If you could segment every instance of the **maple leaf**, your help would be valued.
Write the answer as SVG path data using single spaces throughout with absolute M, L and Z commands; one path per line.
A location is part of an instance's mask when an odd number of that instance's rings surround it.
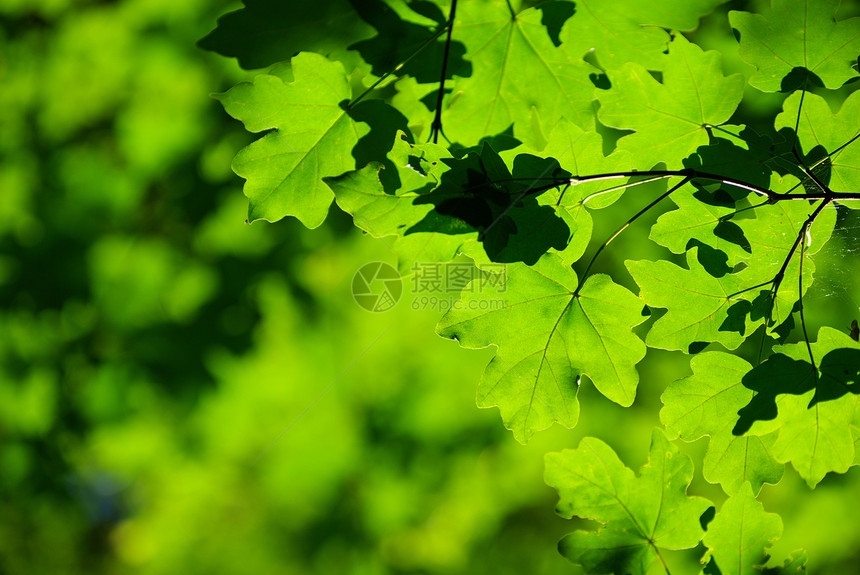
M 854 442 L 857 434 L 859 402 L 856 371 L 860 365 L 860 345 L 847 335 L 831 328 L 821 327 L 816 342 L 783 345 L 774 347 L 775 354 L 744 376 L 744 385 L 757 392 L 751 403 L 740 411 L 740 419 L 733 432 L 763 435 L 779 429 L 779 435 L 772 449 L 773 457 L 781 463 L 790 462 L 810 487 L 815 487 L 828 472 L 844 473 L 855 462 Z M 815 370 L 809 362 L 810 349 L 818 364 Z
M 505 0 L 488 0 L 484 2 L 465 2 L 458 10 L 454 25 L 467 49 L 465 57 L 472 65 L 472 75 L 457 81 L 445 111 L 444 132 L 448 140 L 465 145 L 474 145 L 485 136 L 500 133 L 514 125 L 513 135 L 524 141 L 531 141 L 530 125 L 534 108 L 543 123 L 550 126 L 562 116 L 582 126 L 590 126 L 593 116 L 590 74 L 600 71 L 551 43 L 541 19 L 541 12 L 533 7 L 513 16 Z
M 441 336 L 458 340 L 463 347 L 476 349 L 496 344 L 498 352 L 486 369 L 478 389 L 478 404 L 483 407 L 498 406 L 505 424 L 519 441 L 524 442 L 537 431 L 557 422 L 572 428 L 578 420 L 579 406 L 576 398 L 580 378 L 586 375 L 603 395 L 621 405 L 629 406 L 634 401 L 638 377 L 635 366 L 645 354 L 645 346 L 631 330 L 644 320 L 638 298 L 602 274 L 587 279 L 578 291 L 576 274 L 562 263 L 557 255 L 547 254 L 533 266 L 509 263 L 504 293 L 465 289 L 457 305 L 440 320 L 436 330 Z
M 662 161 L 670 169 L 681 168 L 683 159 L 708 142 L 707 127 L 727 122 L 741 100 L 744 82 L 740 74 L 722 76 L 719 53 L 712 51 L 707 52 L 678 35 L 670 46 L 662 72 L 662 83 L 654 78 L 643 65 L 631 62 L 608 72 L 612 88 L 595 92 L 601 106 L 597 114 L 601 123 L 615 128 L 636 131 L 620 139 L 618 147 L 637 155 L 637 168 L 648 169 Z
M 771 452 L 776 437 L 774 433 L 762 436 L 735 436 L 732 431 L 738 419 L 738 411 L 748 405 L 753 395 L 753 391 L 743 386 L 742 377 L 751 369 L 751 365 L 741 358 L 722 352 L 706 352 L 691 358 L 692 375 L 671 383 L 661 396 L 664 406 L 660 412 L 660 419 L 670 435 L 679 435 L 686 441 L 694 441 L 709 435 L 708 449 L 703 465 L 703 474 L 706 480 L 720 484 L 727 493 L 734 493 L 744 484 L 750 485 L 756 493 L 763 483 L 777 483 L 782 476 L 784 465 L 776 462 Z
M 738 491 L 725 502 L 715 517 L 708 525 L 703 541 L 709 550 L 702 562 L 710 560 L 723 574 L 746 575 L 761 573 L 761 568 L 769 557 L 766 553 L 772 542 L 779 538 L 783 530 L 782 520 L 777 514 L 765 512 L 761 503 L 757 501 L 749 483 L 743 483 Z
M 600 522 L 604 525 L 597 531 L 575 531 L 559 541 L 559 549 L 568 559 L 583 566 L 588 573 L 623 573 L 633 575 L 644 575 L 663 550 L 689 549 L 696 546 L 703 535 L 700 518 L 711 503 L 704 498 L 685 495 L 693 474 L 692 461 L 672 446 L 660 430 L 656 428 L 652 434 L 649 462 L 642 468 L 638 477 L 625 466 L 610 447 L 596 438 L 584 437 L 577 449 L 546 454 L 545 482 L 560 493 L 556 512 L 567 519 L 575 516 Z
M 260 75 L 251 83 L 242 83 L 217 96 L 229 114 L 242 121 L 250 132 L 274 130 L 240 151 L 232 163 L 234 171 L 247 180 L 243 191 L 250 200 L 248 218 L 251 222 L 262 219 L 272 222 L 289 215 L 295 216 L 310 229 L 319 226 L 326 216 L 334 195 L 320 178 L 339 175 L 355 167 L 351 152 L 361 136 L 369 130 L 361 127 L 351 119 L 344 106 L 352 94 L 342 64 L 330 61 L 318 54 L 304 53 L 292 58 L 292 71 L 296 81 L 289 83 L 275 75 Z
M 756 67 L 757 71 L 749 80 L 750 85 L 767 92 L 774 92 L 795 87 L 784 84 L 784 79 L 799 67 L 814 74 L 827 88 L 835 89 L 857 75 L 857 71 L 852 69 L 860 52 L 860 17 L 837 22 L 832 18 L 839 6 L 839 0 L 772 0 L 770 9 L 765 8 L 761 14 L 733 11 L 729 13 L 729 21 L 740 36 L 740 56 L 747 62 Z
M 625 170 L 633 163 L 630 155 L 626 151 L 617 150 L 607 156 L 603 154 L 602 137 L 594 129 L 584 130 L 565 118 L 561 118 L 549 134 L 543 154 L 557 160 L 561 168 L 574 175 L 587 175 L 593 173 L 608 173 Z M 560 188 L 546 194 L 557 207 L 557 211 L 573 232 L 567 246 L 559 254 L 565 262 L 572 263 L 580 259 L 585 252 L 592 237 L 593 227 L 593 218 L 590 211 L 608 207 L 621 198 L 624 190 L 605 192 L 605 182 L 583 182 L 566 189 Z
M 860 92 L 854 92 L 845 99 L 838 113 L 834 114 L 826 100 L 816 94 L 808 93 L 795 93 L 788 97 L 783 104 L 783 112 L 776 117 L 775 125 L 776 129 L 787 128 L 793 130 L 797 124 L 800 147 L 810 160 L 811 170 L 822 182 L 835 191 L 850 191 L 860 189 L 860 172 L 857 168 L 860 163 L 860 139 L 857 139 L 860 128 Z
M 580 0 L 575 3 L 575 11 L 565 24 L 560 37 L 563 47 L 579 59 L 592 50 L 600 64 L 607 69 L 615 69 L 627 62 L 637 62 L 648 69 L 657 70 L 662 68 L 665 63 L 663 57 L 670 38 L 665 29 L 693 30 L 697 25 L 699 19 L 725 0 L 666 1 L 657 3 L 647 0 L 633 0 L 625 2 L 607 2 L 599 0 Z
M 718 342 L 730 349 L 736 348 L 744 339 L 744 329 L 726 327 L 733 302 L 727 297 L 740 289 L 740 280 L 731 274 L 718 279 L 705 271 L 696 256 L 698 250 L 694 248 L 687 252 L 688 270 L 667 261 L 628 261 L 624 263 L 640 289 L 640 297 L 649 306 L 668 309 L 667 313 L 656 321 L 646 337 L 647 346 L 673 350 L 687 350 L 689 345 L 695 342 Z

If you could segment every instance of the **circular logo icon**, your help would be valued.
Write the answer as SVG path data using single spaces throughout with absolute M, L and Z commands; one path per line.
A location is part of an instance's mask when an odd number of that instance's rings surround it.
M 396 269 L 385 262 L 371 262 L 358 269 L 353 277 L 352 286 L 352 294 L 357 304 L 368 311 L 375 312 L 381 312 L 388 311 L 396 305 L 402 295 L 402 280 Z

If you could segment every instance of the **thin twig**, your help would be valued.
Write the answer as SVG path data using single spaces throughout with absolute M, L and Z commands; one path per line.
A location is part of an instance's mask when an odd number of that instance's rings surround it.
M 731 299 L 738 295 L 754 289 L 768 285 L 772 285 L 771 289 L 775 301 L 776 294 L 792 257 L 806 233 L 807 227 L 811 225 L 825 206 L 829 204 L 830 200 L 824 199 L 806 220 L 802 226 L 800 231 L 782 264 L 779 270 L 771 280 L 749 287 L 734 293 L 727 296 L 727 299 Z
M 813 371 L 816 389 L 818 386 L 818 370 L 810 343 L 805 320 L 803 304 L 803 268 L 804 244 L 801 242 L 799 269 L 798 277 L 799 315 L 803 334 Z
M 648 211 L 681 187 L 688 183 L 689 178 L 684 178 L 683 180 L 651 202 L 629 219 L 617 230 L 599 247 L 590 261 L 582 275 L 583 281 L 579 283 L 574 293 L 574 297 L 578 293 L 580 288 L 583 284 L 597 258 L 604 249 L 629 226 Z
M 416 56 L 437 39 L 447 30 L 447 24 L 438 30 L 417 48 L 402 62 L 390 71 L 388 71 L 357 97 L 347 104 L 347 108 L 352 108 L 367 95 L 380 85 L 387 78 L 401 69 Z
M 434 144 L 438 142 L 438 136 L 442 129 L 442 121 L 441 121 L 445 82 L 446 79 L 450 48 L 456 12 L 457 0 L 452 0 L 451 8 L 447 28 L 447 37 L 444 51 L 440 83 L 437 95 L 436 109 L 433 122 L 431 126 L 431 138 Z

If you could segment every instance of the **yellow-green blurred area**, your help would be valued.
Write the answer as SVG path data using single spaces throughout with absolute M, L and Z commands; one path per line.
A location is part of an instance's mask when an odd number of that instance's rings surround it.
M 393 259 L 387 245 L 361 237 L 344 216 L 311 233 L 292 220 L 275 225 L 245 225 L 246 201 L 229 167 L 234 152 L 252 139 L 208 96 L 250 76 L 232 61 L 198 49 L 195 44 L 232 5 L 210 0 L 130 0 L 126 2 L 2 0 L 0 16 L 0 574 L 193 573 L 220 574 L 273 573 L 555 573 L 568 568 L 554 546 L 568 525 L 553 514 L 554 494 L 542 481 L 544 451 L 569 443 L 568 435 L 550 435 L 525 449 L 513 441 L 494 412 L 475 409 L 475 386 L 490 353 L 467 353 L 432 333 L 438 313 L 412 311 L 406 304 L 380 315 L 358 308 L 349 293 L 353 272 L 368 261 Z
M 636 408 L 621 410 L 584 384 L 582 422 L 573 432 L 554 427 L 522 447 L 504 430 L 497 412 L 475 408 L 475 387 L 492 351 L 466 352 L 432 333 L 439 312 L 411 310 L 406 301 L 390 312 L 372 314 L 357 306 L 349 293 L 353 273 L 367 261 L 394 261 L 387 243 L 362 237 L 342 213 L 314 232 L 293 221 L 247 226 L 240 180 L 229 171 L 231 157 L 252 138 L 208 96 L 251 76 L 234 63 L 195 47 L 223 12 L 239 6 L 216 0 L 0 0 L 0 574 L 71 574 L 549 574 L 578 572 L 556 552 L 556 540 L 577 526 L 554 515 L 555 493 L 542 482 L 544 452 L 575 446 L 583 435 L 594 434 L 611 444 L 631 468 L 643 464 L 664 385 L 685 373 L 685 358 L 659 353 L 646 360 Z M 860 543 L 852 502 L 860 500 L 855 474 L 826 484 L 811 494 L 790 470 L 780 486 L 765 488 L 768 509 L 783 512 L 787 530 L 776 557 L 804 545 L 818 564 L 847 562 Z M 826 314 L 832 301 L 856 308 L 857 294 L 839 286 L 857 270 L 857 246 L 846 233 L 828 261 L 853 257 L 852 267 L 840 267 L 815 304 Z M 648 228 L 620 241 L 613 262 L 623 262 Z M 694 491 L 719 498 L 697 471 Z M 673 559 L 694 567 L 702 549 Z M 704 443 L 684 448 L 700 456 Z

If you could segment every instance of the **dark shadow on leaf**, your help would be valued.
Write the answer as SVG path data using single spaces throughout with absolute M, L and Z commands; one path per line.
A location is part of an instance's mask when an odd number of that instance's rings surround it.
M 793 129 L 786 127 L 779 130 L 775 139 L 775 143 L 772 149 L 775 156 L 781 156 L 786 159 L 774 165 L 775 170 L 782 174 L 789 173 L 800 179 L 805 190 L 810 193 L 819 193 L 823 192 L 822 186 L 826 187 L 830 183 L 832 164 L 827 151 L 823 146 L 817 145 L 805 153 L 797 143 L 797 137 Z M 794 154 L 795 149 L 805 166 L 815 166 L 809 170 L 819 182 L 813 179 L 800 167 Z
M 566 223 L 558 217 L 552 207 L 538 204 L 535 194 L 529 193 L 530 188 L 544 184 L 537 178 L 570 177 L 554 160 L 522 155 L 515 158 L 513 175 L 495 151 L 486 142 L 479 153 L 469 152 L 464 158 L 442 160 L 452 168 L 443 175 L 439 186 L 430 193 L 416 198 L 414 204 L 431 204 L 435 207 L 419 222 L 407 230 L 406 234 L 433 231 L 449 234 L 459 234 L 477 231 L 487 253 L 495 261 L 505 263 L 520 261 L 533 265 L 549 248 L 562 249 L 567 245 L 571 232 Z
M 832 170 L 832 162 L 826 149 L 821 145 L 817 145 L 802 157 L 806 166 L 815 166 L 809 170 L 815 179 L 807 177 L 803 181 L 804 189 L 809 193 L 823 193 L 822 184 L 825 188 L 830 182 Z
M 409 8 L 413 10 L 413 11 L 434 21 L 441 26 L 445 25 L 447 18 L 438 5 L 426 0 L 416 0 L 409 3 Z
M 703 569 L 702 572 L 703 575 L 723 575 L 717 564 L 713 556 L 711 556 L 707 564 Z
M 770 157 L 765 148 L 757 151 L 754 146 L 750 145 L 750 151 L 734 144 L 734 137 L 712 128 L 710 141 L 708 145 L 699 147 L 696 152 L 682 162 L 686 168 L 741 180 L 748 183 L 765 187 L 769 185 L 770 179 L 770 170 L 763 165 L 763 161 Z M 748 191 L 732 186 L 723 186 L 724 193 L 730 196 L 736 201 L 748 195 Z M 759 137 L 748 130 L 743 130 L 738 135 L 745 139 Z
M 438 90 L 434 90 L 419 99 L 425 106 L 430 112 L 435 112 L 437 103 L 438 94 Z M 444 88 L 444 96 L 450 95 L 453 90 L 449 87 Z
M 400 188 L 400 182 L 397 169 L 386 156 L 391 149 L 398 130 L 409 134 L 406 117 L 401 113 L 381 100 L 371 99 L 362 101 L 346 112 L 352 119 L 369 125 L 370 131 L 362 137 L 353 148 L 352 154 L 356 161 L 356 168 L 360 169 L 372 161 L 381 161 L 386 169 L 380 172 L 380 180 L 387 191 Z
M 714 190 L 702 187 L 698 187 L 697 191 L 692 194 L 697 200 L 708 205 L 728 207 L 734 207 L 736 201 L 724 188 L 718 188 Z
M 700 524 L 703 530 L 707 530 L 708 524 L 715 518 L 716 510 L 714 506 L 710 506 L 700 517 Z
M 687 354 L 694 355 L 699 353 L 707 347 L 711 342 L 705 342 L 697 341 L 695 342 L 691 342 L 688 346 Z
M 564 23 L 575 14 L 576 10 L 574 2 L 553 0 L 538 5 L 536 8 L 542 11 L 542 18 L 541 23 L 546 27 L 549 37 L 553 44 L 557 47 L 561 45 L 561 41 L 559 36 Z
M 810 91 L 814 88 L 823 88 L 824 84 L 818 76 L 806 68 L 802 67 L 795 67 L 782 79 L 780 92 L 792 92 L 799 89 Z
M 604 155 L 608 156 L 616 149 L 618 141 L 625 136 L 634 133 L 632 130 L 624 130 L 611 127 L 605 125 L 600 122 L 599 119 L 595 118 L 595 130 L 601 135 L 603 142 L 602 150 Z
M 742 229 L 736 224 L 727 220 L 719 222 L 713 231 L 714 235 L 740 247 L 748 253 L 752 253 L 751 245 L 749 241 L 746 237 Z
M 697 248 L 697 258 L 699 262 L 710 275 L 714 277 L 719 278 L 731 272 L 731 268 L 727 265 L 728 257 L 724 252 L 711 247 L 696 239 L 690 239 L 685 247 L 687 251 L 693 248 Z
M 273 0 L 244 0 L 245 7 L 220 17 L 214 30 L 198 42 L 199 47 L 229 57 L 236 57 L 243 68 L 248 69 L 264 68 L 275 63 L 288 60 L 300 51 L 312 51 L 327 54 L 337 49 L 344 49 L 350 44 L 372 34 L 372 29 L 359 18 L 349 0 L 316 0 L 312 2 Z
M 777 396 L 782 394 L 801 395 L 815 389 L 809 408 L 819 403 L 837 399 L 849 393 L 860 394 L 860 350 L 851 348 L 843 348 L 830 351 L 819 361 L 819 373 L 817 379 L 810 362 L 802 360 L 795 360 L 779 353 L 773 355 L 745 375 L 742 381 L 744 386 L 756 392 L 749 404 L 738 411 L 739 419 L 733 430 L 734 435 L 740 435 L 746 432 L 756 420 L 773 420 L 777 415 Z
M 652 77 L 652 78 L 658 82 L 658 83 L 663 84 L 663 72 L 659 70 L 648 70 L 648 72 Z
M 799 300 L 793 307 L 791 314 L 789 314 L 785 321 L 781 324 L 772 329 L 772 335 L 776 335 L 777 343 L 782 344 L 786 342 L 789 336 L 796 326 L 795 318 L 794 314 L 799 310 Z
M 820 402 L 837 399 L 848 393 L 860 394 L 860 350 L 847 348 L 832 350 L 822 358 L 819 365 L 820 380 L 810 406 Z
M 773 308 L 773 293 L 769 290 L 760 290 L 759 295 L 754 298 L 750 311 L 750 320 L 755 321 L 769 317 Z
M 594 73 L 589 74 L 589 79 L 596 88 L 604 90 L 607 90 L 611 88 L 611 83 L 607 75 L 602 73 L 598 74 Z
M 456 158 L 464 158 L 469 152 L 480 153 L 485 144 L 490 146 L 494 151 L 499 152 L 514 149 L 523 143 L 513 135 L 513 123 L 503 131 L 495 134 L 482 137 L 475 146 L 466 147 L 458 143 L 452 143 L 449 148 L 450 153 Z
M 746 374 L 742 380 L 744 386 L 756 392 L 749 404 L 739 410 L 739 419 L 733 430 L 733 435 L 741 435 L 750 429 L 754 421 L 763 421 L 775 419 L 778 412 L 776 402 L 777 396 L 781 394 L 801 395 L 813 389 L 816 383 L 811 364 L 805 361 L 795 360 L 778 353 L 773 355 Z
M 719 327 L 719 331 L 724 331 L 735 332 L 744 335 L 746 328 L 746 318 L 750 312 L 752 305 L 749 301 L 741 300 L 730 306 L 727 310 L 727 317 Z
M 371 65 L 373 74 L 378 76 L 393 72 L 399 76 L 406 75 L 412 76 L 420 83 L 439 82 L 445 50 L 445 35 L 443 34 L 429 45 L 422 47 L 446 21 L 444 15 L 427 2 L 422 2 L 415 6 L 410 6 L 415 12 L 436 21 L 436 26 L 431 28 L 403 20 L 397 13 L 380 0 L 349 0 L 353 7 L 361 18 L 376 29 L 378 34 L 372 38 L 352 44 L 349 48 L 358 51 L 364 60 Z M 471 75 L 471 63 L 463 59 L 467 48 L 461 42 L 453 41 L 450 47 L 446 79 L 450 79 L 455 75 L 463 77 Z M 396 70 L 397 66 L 405 62 L 403 66 Z

